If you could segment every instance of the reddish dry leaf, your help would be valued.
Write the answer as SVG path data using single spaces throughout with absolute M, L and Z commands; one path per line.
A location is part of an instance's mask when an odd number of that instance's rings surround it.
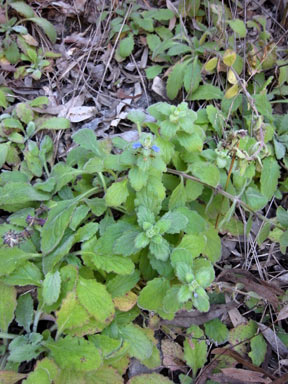
M 274 308 L 278 308 L 277 307 L 279 303 L 277 295 L 283 295 L 284 292 L 279 288 L 270 283 L 259 279 L 253 275 L 249 271 L 238 269 L 225 270 L 218 276 L 217 281 L 224 281 L 236 283 L 241 283 L 244 285 L 244 289 L 248 292 L 253 290 L 255 292 L 264 299 L 271 303 Z
M 288 373 L 279 378 L 273 381 L 272 384 L 287 384 L 288 382 Z
M 161 344 L 161 348 L 163 356 L 163 365 L 168 368 L 172 371 L 179 370 L 185 371 L 186 366 L 183 362 L 184 357 L 183 356 L 183 351 L 180 345 L 177 343 L 170 340 L 163 340 Z
M 173 320 L 161 320 L 161 324 L 167 325 L 171 325 L 181 327 L 188 328 L 192 325 L 201 325 L 211 320 L 219 317 L 233 308 L 237 305 L 232 302 L 225 304 L 212 304 L 208 313 L 203 313 L 197 310 L 193 311 L 188 311 L 182 310 L 177 312 Z
M 262 368 L 256 366 L 251 363 L 247 360 L 246 360 L 237 352 L 227 348 L 216 348 L 211 351 L 212 354 L 216 354 L 219 355 L 224 354 L 229 356 L 233 358 L 239 363 L 253 371 L 254 371 L 262 373 L 273 380 L 275 380 L 275 377 L 267 372 Z
M 227 376 L 231 378 L 232 379 L 237 379 L 241 378 L 244 382 L 251 383 L 259 382 L 260 383 L 268 384 L 272 383 L 270 378 L 265 378 L 263 373 L 249 370 L 234 368 L 223 368 L 221 370 L 225 376 Z

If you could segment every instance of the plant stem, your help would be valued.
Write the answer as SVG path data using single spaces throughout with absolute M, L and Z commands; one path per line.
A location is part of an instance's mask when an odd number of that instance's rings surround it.
M 232 195 L 224 190 L 220 185 L 219 187 L 219 185 L 215 187 L 204 182 L 195 176 L 189 175 L 181 171 L 178 171 L 173 169 L 167 168 L 167 172 L 173 174 L 181 176 L 181 175 L 185 178 L 198 182 L 207 187 L 212 189 L 216 192 L 231 200 L 232 201 L 236 201 L 236 203 L 240 204 L 245 210 L 250 212 L 256 216 L 260 219 L 270 224 L 275 227 L 280 228 L 278 229 L 284 230 L 284 228 L 280 225 L 267 218 L 263 215 L 259 213 L 254 211 L 249 205 L 244 202 L 237 196 Z
M 0 332 L 0 338 L 3 339 L 13 339 L 17 337 L 18 335 L 6 333 L 4 332 Z

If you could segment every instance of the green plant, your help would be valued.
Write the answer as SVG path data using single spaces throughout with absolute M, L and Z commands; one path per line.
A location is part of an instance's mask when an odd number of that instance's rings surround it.
M 24 76 L 29 73 L 33 79 L 38 80 L 41 78 L 42 72 L 52 63 L 44 58 L 55 58 L 60 56 L 51 52 L 43 52 L 42 49 L 35 49 L 40 44 L 28 33 L 28 29 L 23 24 L 30 22 L 41 27 L 52 43 L 56 41 L 56 32 L 54 26 L 47 20 L 37 16 L 36 18 L 33 8 L 21 1 L 10 1 L 8 0 L 0 4 L 1 16 L 3 20 L 0 29 L 0 35 L 2 38 L 0 44 L 0 58 L 2 62 L 17 65 L 23 61 L 27 61 L 31 64 L 18 66 L 15 74 L 15 78 L 19 78 L 19 76 Z M 20 15 L 25 18 L 19 20 L 15 17 L 10 17 L 10 11 L 15 10 Z
M 41 367 L 46 365 L 51 377 L 66 383 L 73 373 L 79 380 L 84 375 L 111 375 L 118 380 L 119 376 L 112 367 L 123 373 L 127 366 L 127 356 L 135 357 L 149 367 L 159 366 L 160 358 L 151 329 L 140 327 L 132 322 L 143 310 L 152 311 L 165 319 L 172 319 L 179 309 L 209 311 L 211 286 L 215 275 L 213 265 L 221 256 L 220 232 L 240 233 L 243 229 L 234 214 L 238 203 L 247 211 L 258 210 L 266 205 L 276 191 L 280 174 L 277 162 L 272 155 L 271 134 L 264 147 L 259 150 L 256 140 L 236 130 L 228 139 L 219 141 L 217 148 L 210 138 L 214 130 L 209 121 L 210 109 L 194 112 L 184 102 L 177 107 L 158 102 L 147 110 L 156 120 L 147 123 L 145 113 L 133 110 L 128 117 L 138 127 L 139 141 L 131 144 L 120 138 L 112 139 L 113 147 L 107 140 L 97 141 L 95 134 L 89 129 L 78 130 L 72 137 L 76 146 L 68 154 L 66 163 L 47 166 L 52 149 L 49 137 L 45 136 L 39 147 L 28 138 L 28 153 L 19 171 L 6 171 L 1 174 L 0 208 L 11 213 L 6 223 L 1 225 L 2 245 L 0 249 L 1 275 L 1 296 L 6 295 L 7 299 L 2 304 L 6 314 L 1 321 L 2 337 L 13 340 L 4 351 L 10 364 L 17 367 L 22 360 L 36 358 L 42 352 L 46 355 L 26 381 L 33 384 L 33 377 L 46 375 Z M 206 360 L 207 350 L 205 340 L 199 344 L 200 361 L 193 351 L 188 337 L 184 345 L 185 359 L 195 375 Z M 30 294 L 20 296 L 17 303 L 15 286 L 31 284 L 37 287 L 38 305 L 34 312 Z M 31 109 L 21 104 L 15 107 L 17 124 L 31 122 Z M 214 326 L 205 325 L 207 335 L 219 343 L 227 340 L 227 332 L 220 321 L 218 334 L 213 333 Z M 16 322 L 25 329 L 25 334 L 19 336 L 6 333 L 16 311 Z M 42 315 L 54 317 L 52 327 L 38 334 L 38 323 Z M 203 331 L 198 327 L 191 329 L 195 338 L 203 338 Z M 43 126 L 36 124 L 36 130 L 54 125 L 47 119 Z M 25 142 L 27 133 L 19 128 Z M 270 226 L 280 225 L 266 219 Z M 43 181 L 42 167 L 47 170 Z M 22 110 L 28 118 L 23 120 Z
M 0 115 L 0 140 L 1 156 L 0 163 L 1 167 L 7 162 L 8 165 L 16 167 L 21 165 L 21 171 L 26 174 L 29 180 L 34 176 L 41 177 L 43 166 L 46 170 L 46 174 L 49 175 L 47 164 L 47 158 L 53 153 L 53 144 L 50 136 L 46 136 L 42 139 L 39 149 L 37 143 L 31 139 L 41 130 L 50 130 L 65 129 L 70 126 L 70 122 L 66 118 L 47 117 L 44 115 L 40 116 L 35 109 L 49 103 L 47 97 L 39 97 L 29 102 L 15 104 L 12 114 L 4 113 Z M 7 98 L 3 91 L 3 105 L 7 105 Z M 23 153 L 25 161 L 21 161 L 20 153 Z

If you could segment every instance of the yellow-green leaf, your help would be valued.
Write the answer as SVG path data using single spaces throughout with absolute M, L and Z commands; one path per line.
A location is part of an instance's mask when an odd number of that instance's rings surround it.
M 9 325 L 13 319 L 14 317 L 14 312 L 16 308 L 17 303 L 16 298 L 16 290 L 14 286 L 8 286 L 0 282 L 0 298 L 1 296 L 0 305 L 0 328 L 3 332 L 7 332 L 8 330 Z
M 236 59 L 236 52 L 230 49 L 228 49 L 224 52 L 223 59 L 224 64 L 230 67 L 233 65 Z
M 237 83 L 235 84 L 227 90 L 224 97 L 227 99 L 231 99 L 232 98 L 238 94 L 239 90 L 238 84 Z

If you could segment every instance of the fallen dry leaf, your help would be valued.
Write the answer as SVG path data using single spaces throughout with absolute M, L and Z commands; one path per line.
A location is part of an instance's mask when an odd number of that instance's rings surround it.
M 280 311 L 277 318 L 277 321 L 283 320 L 287 318 L 288 316 L 288 305 L 285 305 Z
M 265 374 L 261 372 L 258 372 L 249 370 L 234 368 L 223 368 L 221 370 L 224 375 L 227 376 L 232 379 L 237 379 L 241 378 L 242 381 L 249 383 L 262 383 L 267 384 L 271 383 L 271 379 L 269 378 L 264 378 Z
M 261 331 L 266 340 L 271 346 L 271 347 L 275 353 L 279 354 L 282 358 L 287 358 L 288 356 L 288 349 L 285 345 L 275 333 L 273 330 L 263 324 L 259 323 L 257 323 L 259 328 Z
M 262 368 L 254 365 L 244 358 L 237 352 L 227 348 L 216 348 L 211 351 L 212 354 L 220 355 L 224 354 L 229 356 L 236 360 L 239 363 L 253 371 L 260 372 L 264 374 L 273 380 L 275 379 L 275 377 L 267 372 Z
M 212 304 L 208 313 L 203 313 L 197 310 L 193 311 L 178 311 L 175 316 L 173 320 L 161 320 L 161 324 L 167 325 L 171 325 L 181 327 L 188 328 L 192 325 L 201 325 L 205 323 L 210 320 L 217 318 L 226 313 L 231 309 L 236 306 L 236 303 L 231 302 L 227 304 Z
M 255 292 L 264 299 L 271 303 L 274 308 L 278 308 L 277 307 L 279 303 L 277 295 L 281 295 L 284 293 L 283 290 L 277 287 L 272 284 L 265 281 L 259 279 L 249 272 L 245 270 L 237 269 L 233 269 L 229 270 L 225 270 L 218 275 L 217 281 L 226 281 L 235 283 L 242 283 L 246 292 L 253 291 Z
M 161 342 L 161 348 L 163 356 L 163 365 L 168 368 L 172 371 L 180 370 L 185 371 L 186 366 L 187 365 L 183 363 L 184 356 L 183 358 L 183 351 L 180 345 L 177 343 L 167 339 Z

